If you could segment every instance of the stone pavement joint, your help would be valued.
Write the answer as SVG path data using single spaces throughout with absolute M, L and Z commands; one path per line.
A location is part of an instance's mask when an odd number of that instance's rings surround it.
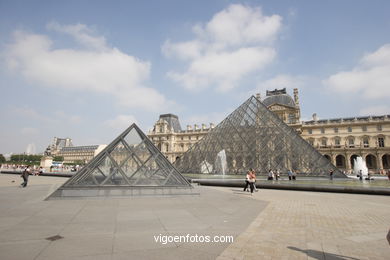
M 268 201 L 268 205 L 250 225 L 217 259 L 360 259 L 387 259 L 390 254 L 390 247 L 386 239 L 386 235 L 390 227 L 390 196 L 376 196 L 349 194 L 301 192 L 297 191 L 265 190 L 263 189 L 253 195 L 253 199 L 260 201 Z M 237 188 L 230 188 L 214 187 L 214 189 L 229 193 L 238 192 Z M 240 196 L 247 196 L 243 192 Z
M 318 259 L 345 259 L 349 260 L 362 259 L 387 259 L 390 254 L 390 247 L 385 237 L 390 227 L 390 197 L 386 196 L 309 192 L 261 189 L 252 196 L 237 188 L 215 187 L 195 187 L 201 191 L 201 196 L 138 198 L 44 201 L 50 190 L 64 182 L 66 178 L 31 176 L 28 188 L 19 188 L 21 177 L 14 175 L 0 175 L 0 259 L 184 259 Z M 234 235 L 234 244 L 207 244 L 175 243 L 164 245 L 153 241 L 153 235 L 180 235 L 186 233 L 204 235 Z M 56 234 L 65 238 L 55 241 L 49 241 L 45 239 Z

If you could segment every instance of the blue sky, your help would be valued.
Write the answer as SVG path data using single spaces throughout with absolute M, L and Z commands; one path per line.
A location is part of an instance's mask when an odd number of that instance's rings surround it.
M 230 1 L 224 0 L 202 1 L 13 1 L 0 0 L 0 86 L 1 90 L 0 117 L 2 123 L 0 139 L 0 153 L 24 153 L 28 145 L 35 147 L 36 152 L 42 152 L 55 136 L 72 138 L 74 145 L 107 144 L 134 121 L 147 133 L 161 113 L 173 113 L 178 115 L 183 128 L 188 124 L 217 123 L 253 94 L 260 92 L 264 98 L 266 89 L 286 87 L 290 95 L 295 87 L 299 89 L 302 119 L 310 119 L 314 111 L 321 118 L 390 114 L 390 80 L 390 1 Z

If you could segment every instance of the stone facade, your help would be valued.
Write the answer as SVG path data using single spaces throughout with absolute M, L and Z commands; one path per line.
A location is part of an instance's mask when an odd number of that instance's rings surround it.
M 84 164 L 88 162 L 104 149 L 107 145 L 89 145 L 87 146 L 81 146 L 63 147 L 57 154 L 57 156 L 62 156 L 64 159 L 63 163 L 80 163 Z
M 173 162 L 179 157 L 186 151 L 188 150 L 191 145 L 197 142 L 204 136 L 208 133 L 208 131 L 215 126 L 211 122 L 209 126 L 203 124 L 200 126 L 195 124 L 194 126 L 188 125 L 185 131 L 180 129 L 175 131 L 174 126 L 168 123 L 174 119 L 176 119 L 178 123 L 178 116 L 171 114 L 160 115 L 159 120 L 155 124 L 153 130 L 149 131 L 148 136 L 160 151 L 167 157 L 170 162 Z
M 293 97 L 287 94 L 286 89 L 267 91 L 266 96 L 262 101 L 264 105 L 279 116 L 283 121 L 292 127 L 306 140 L 340 169 L 349 173 L 353 170 L 353 159 L 359 156 L 364 158 L 371 173 L 381 173 L 390 168 L 390 115 L 326 119 L 318 120 L 316 114 L 313 114 L 313 120 L 307 121 L 301 121 L 300 116 L 300 106 L 299 102 L 298 89 L 293 89 Z M 182 130 L 176 125 L 180 124 L 177 116 L 170 114 L 160 115 L 159 119 L 155 124 L 153 129 L 147 135 L 172 163 L 185 152 L 193 144 L 197 142 L 213 128 L 214 124 L 187 126 L 187 130 Z M 260 93 L 256 98 L 261 99 Z
M 84 164 L 88 162 L 101 151 L 107 146 L 105 145 L 97 145 L 77 146 L 73 146 L 72 139 L 70 138 L 62 138 L 54 137 L 52 144 L 49 145 L 46 150 L 45 153 L 46 156 L 61 156 L 64 158 L 63 163 L 82 163 Z
M 62 148 L 67 147 L 73 147 L 72 139 L 70 138 L 64 138 L 54 137 L 52 142 L 46 149 L 44 153 L 48 156 L 56 156 Z
M 339 168 L 349 172 L 353 169 L 354 159 L 358 156 L 363 157 L 370 172 L 382 172 L 386 169 L 390 169 L 390 115 L 374 116 L 361 117 L 343 118 L 319 120 L 314 117 L 314 120 L 303 122 L 302 130 L 303 128 L 302 136 L 334 164 Z

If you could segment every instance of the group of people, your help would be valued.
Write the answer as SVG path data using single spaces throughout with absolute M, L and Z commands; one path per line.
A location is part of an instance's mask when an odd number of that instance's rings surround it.
M 272 169 L 269 169 L 268 174 L 268 178 L 266 179 L 271 180 L 278 180 L 280 176 L 280 174 L 279 170 L 274 171 L 276 172 L 272 171 Z
M 268 174 L 268 180 L 279 180 L 280 178 L 280 171 L 278 170 L 274 171 L 271 169 L 269 169 Z M 288 170 L 287 173 L 289 180 L 296 180 L 296 172 L 292 170 Z
M 243 191 L 249 191 L 249 188 L 252 195 L 253 193 L 253 191 L 257 191 L 256 184 L 256 175 L 255 171 L 251 168 L 247 171 L 245 182 L 245 186 Z M 280 172 L 281 171 L 277 170 L 274 172 L 271 168 L 268 172 L 268 180 L 279 180 L 280 176 Z M 292 170 L 288 170 L 287 173 L 289 180 L 296 180 L 296 172 Z
M 42 173 L 43 173 L 44 170 L 43 167 L 39 167 L 39 169 L 35 171 L 30 165 L 26 165 L 24 169 L 22 169 L 20 177 L 23 178 L 23 183 L 21 183 L 21 187 L 25 188 L 26 187 L 28 183 L 29 175 L 32 175 L 30 174 L 37 176 Z

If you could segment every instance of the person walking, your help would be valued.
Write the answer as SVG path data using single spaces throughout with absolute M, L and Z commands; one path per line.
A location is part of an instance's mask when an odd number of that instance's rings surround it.
M 259 191 L 258 190 L 256 187 L 256 174 L 254 170 L 252 169 L 251 168 L 252 175 L 254 178 L 253 187 L 255 192 Z
M 296 171 L 293 170 L 292 173 L 292 180 L 296 180 Z
M 247 189 L 250 185 L 250 181 L 249 183 L 250 177 L 250 173 L 252 169 L 250 168 L 246 175 L 245 184 L 244 190 L 243 190 L 244 192 L 248 190 Z M 249 190 L 248 191 L 249 193 Z
M 31 171 L 29 164 L 22 172 L 21 177 L 22 177 L 24 181 L 21 185 L 24 189 L 27 186 L 29 175 Z
M 275 179 L 278 180 L 280 176 L 280 171 L 277 169 L 275 173 Z
M 268 176 L 268 180 L 273 180 L 274 176 L 274 174 L 272 170 L 270 169 L 269 168 Z
M 292 179 L 292 175 L 293 175 L 291 170 L 289 168 L 288 173 L 288 177 L 291 182 Z
M 251 193 L 252 196 L 254 189 L 255 176 L 253 171 L 250 171 L 249 176 L 249 182 Z

